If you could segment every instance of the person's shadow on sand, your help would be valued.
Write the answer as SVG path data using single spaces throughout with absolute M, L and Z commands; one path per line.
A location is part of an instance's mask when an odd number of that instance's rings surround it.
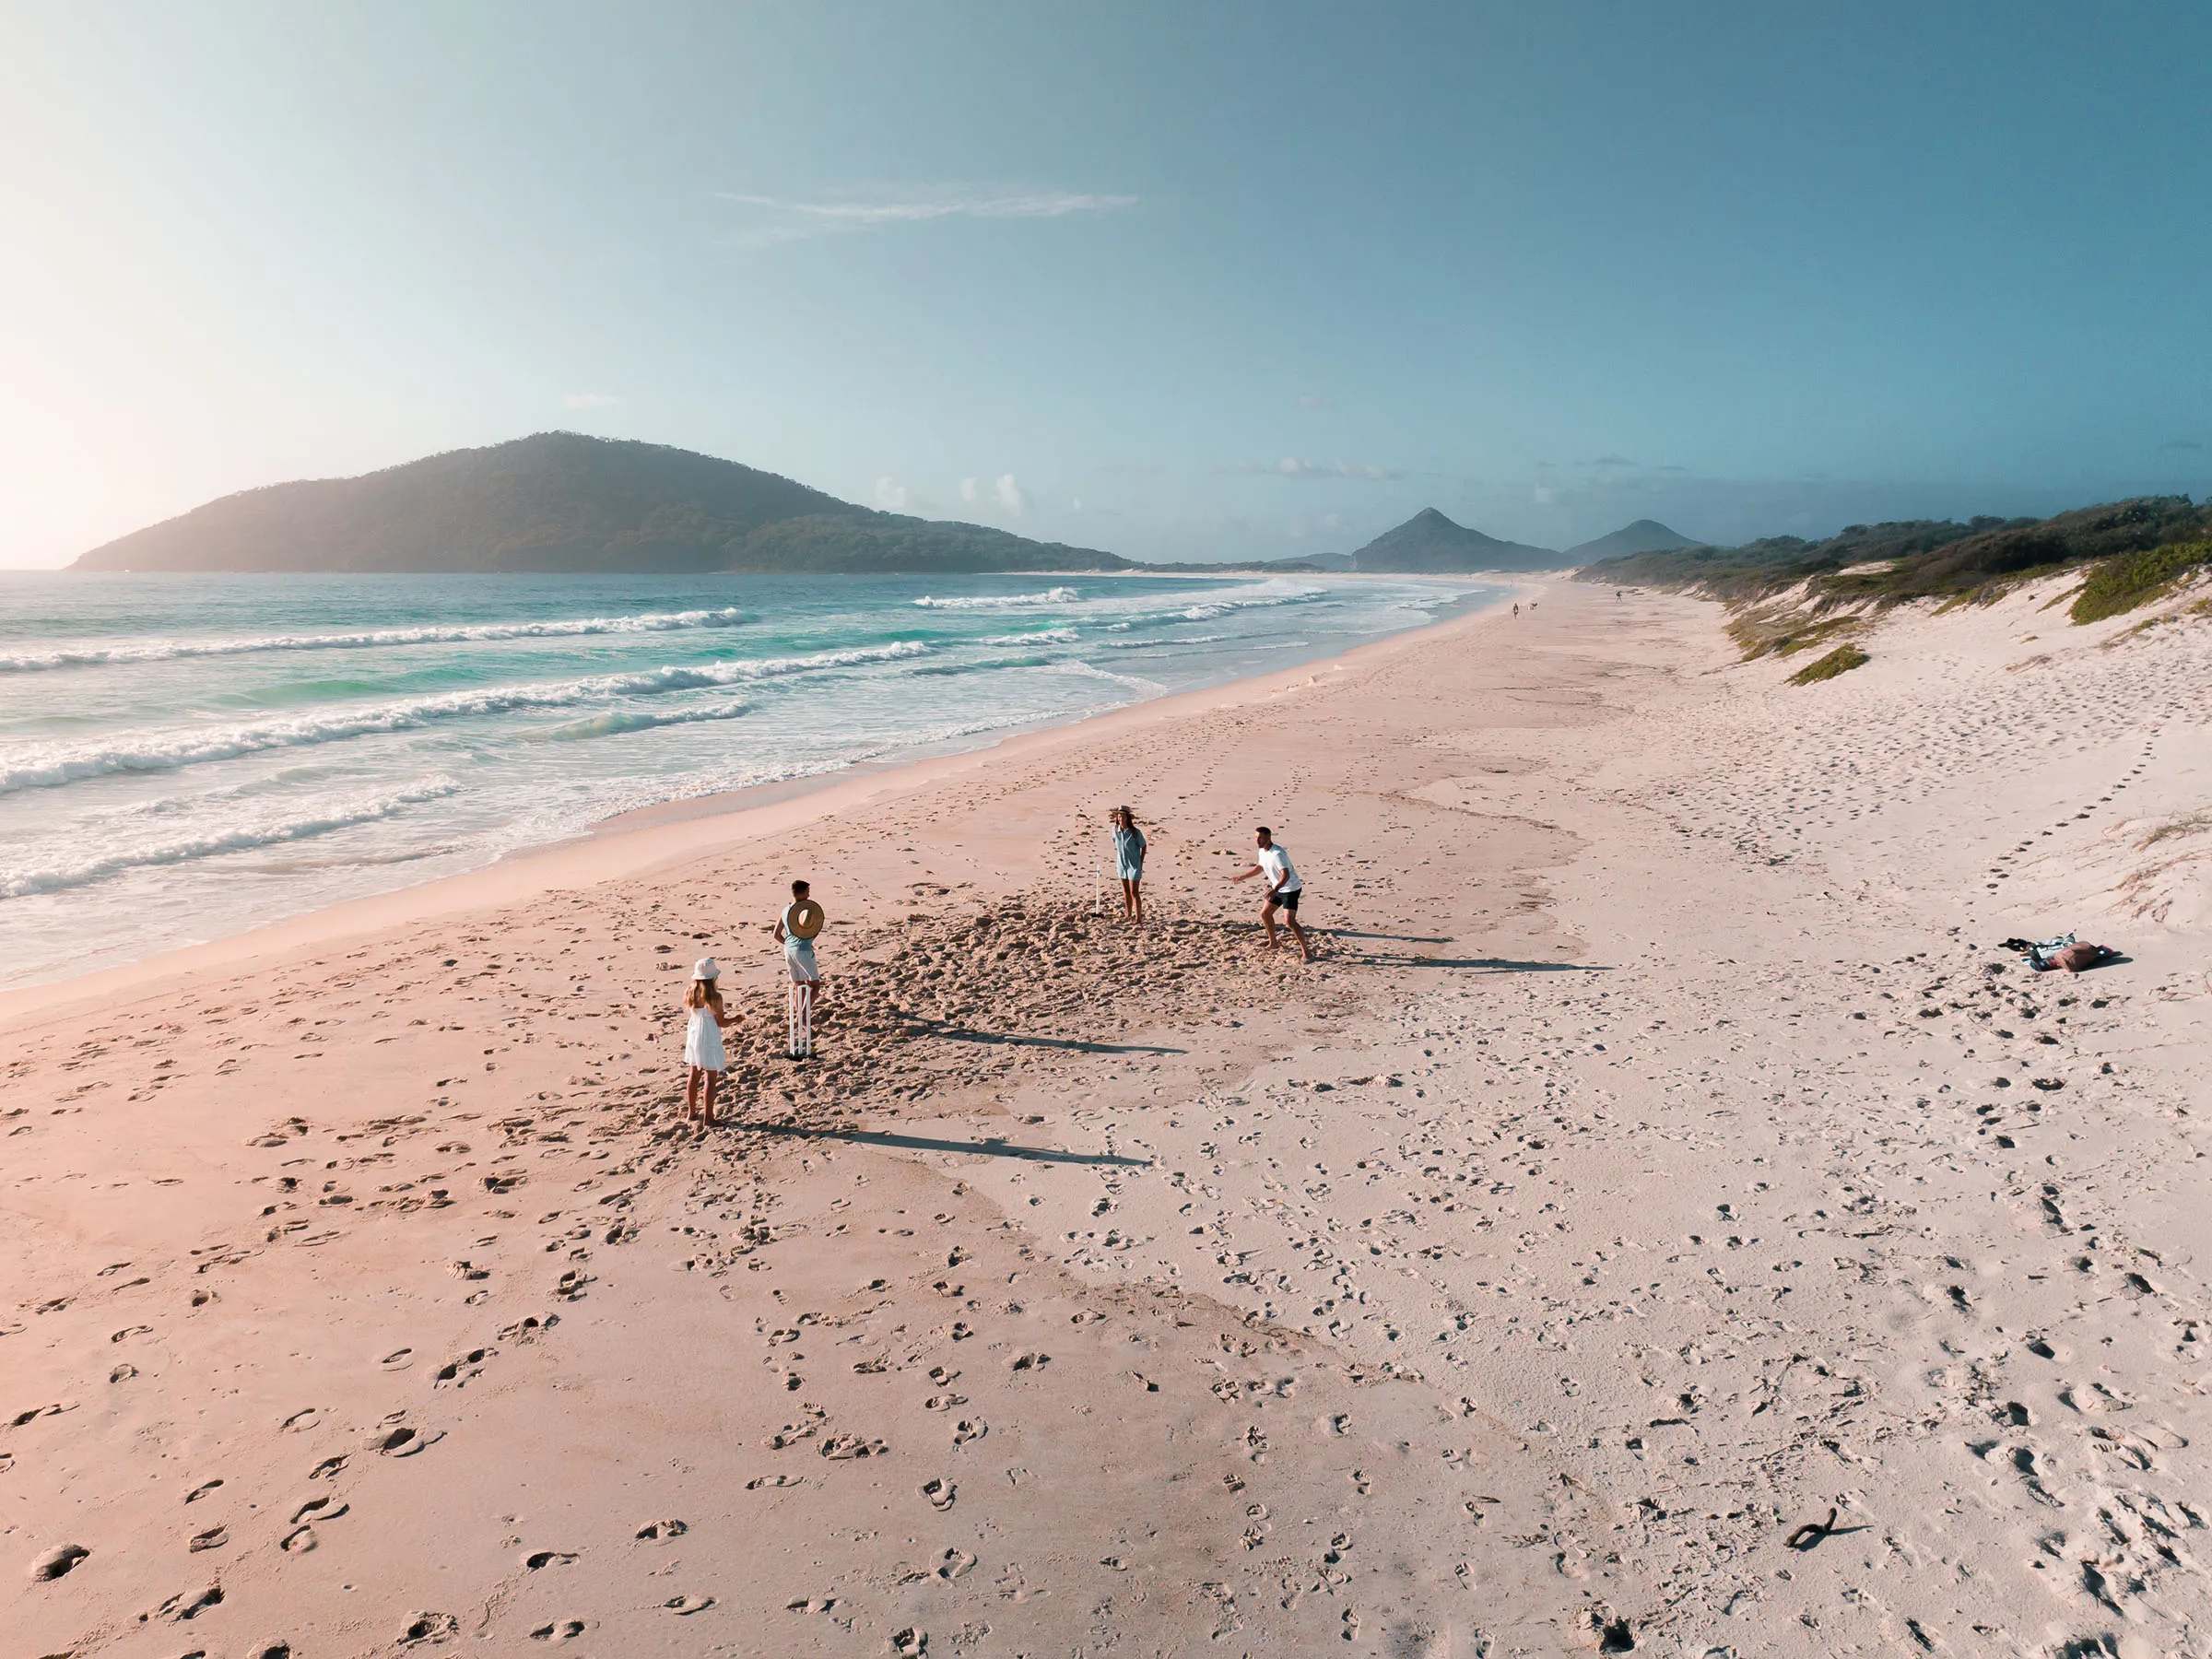
M 1140 1053 L 1177 1055 L 1189 1052 L 1183 1048 L 1145 1044 L 1122 1044 L 982 1030 L 910 1015 L 901 1017 L 913 1031 L 949 1041 L 975 1042 L 983 1044 L 1045 1048 L 1069 1052 L 1093 1053 Z
M 1498 958 L 1450 958 L 1429 955 L 1350 950 L 1334 954 L 1338 961 L 1358 965 L 1465 970 L 1500 974 L 1554 972 L 1600 973 L 1613 971 L 1611 966 L 1567 962 L 1529 961 Z
M 1111 1154 L 1087 1154 L 1054 1148 L 1014 1145 L 992 1136 L 977 1141 L 960 1141 L 891 1133 L 786 1124 L 753 1125 L 757 1133 L 798 1138 L 839 1140 L 853 1144 L 898 1149 L 973 1154 L 1040 1162 L 1105 1167 L 1151 1167 L 1147 1159 Z

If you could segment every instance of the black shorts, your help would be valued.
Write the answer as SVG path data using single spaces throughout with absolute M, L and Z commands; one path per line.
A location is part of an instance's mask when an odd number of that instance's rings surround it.
M 1283 893 L 1270 892 L 1266 905 L 1271 908 L 1278 907 L 1288 912 L 1296 913 L 1302 893 L 1302 888 Z

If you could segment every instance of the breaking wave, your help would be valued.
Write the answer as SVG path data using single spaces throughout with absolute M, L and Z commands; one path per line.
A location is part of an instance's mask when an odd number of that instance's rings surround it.
M 101 835 L 101 849 L 28 863 L 15 867 L 0 867 L 0 899 L 19 898 L 88 885 L 135 868 L 176 865 L 205 858 L 297 841 L 394 816 L 410 806 L 456 794 L 462 786 L 453 779 L 438 776 L 405 789 L 333 802 L 319 810 L 292 817 L 270 816 L 202 832 L 131 843 L 112 832 Z
M 434 643 L 453 643 L 660 632 L 737 626 L 747 618 L 735 607 L 565 620 L 379 629 L 347 633 L 263 636 L 215 641 L 157 640 L 109 646 L 76 645 L 46 652 L 0 656 L 0 674 L 285 652 L 361 649 Z
M 1067 604 L 1078 601 L 1080 596 L 1075 588 L 1056 587 L 1043 593 L 1012 595 L 987 595 L 944 597 L 922 596 L 911 602 L 919 607 L 953 610 L 971 610 Z
M 926 643 L 903 641 L 890 645 L 819 653 L 803 656 L 716 663 L 419 697 L 302 716 L 98 743 L 50 743 L 29 746 L 0 762 L 0 794 L 60 785 L 116 773 L 165 771 L 276 749 L 298 747 L 422 727 L 437 722 L 564 706 L 624 696 L 647 696 L 902 659 L 928 653 Z

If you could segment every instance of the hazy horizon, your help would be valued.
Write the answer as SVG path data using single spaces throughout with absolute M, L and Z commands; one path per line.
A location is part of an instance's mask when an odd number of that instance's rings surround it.
M 212 4 L 185 14 L 30 5 L 0 20 L 0 199 L 19 251 L 0 271 L 0 568 L 42 568 L 240 488 L 375 469 L 559 427 L 720 454 L 867 505 L 981 523 L 1144 559 L 1258 559 L 1350 550 L 1428 505 L 1498 537 L 1563 548 L 1645 516 L 1722 543 L 1895 517 L 2039 514 L 2135 493 L 2212 493 L 2212 340 L 2201 318 L 2212 121 L 2188 77 L 2212 47 L 2212 14 L 1878 6 L 1818 18 L 1724 7 L 1661 16 L 1624 7 L 1131 8 L 829 6 L 801 9 L 396 5 L 355 14 Z

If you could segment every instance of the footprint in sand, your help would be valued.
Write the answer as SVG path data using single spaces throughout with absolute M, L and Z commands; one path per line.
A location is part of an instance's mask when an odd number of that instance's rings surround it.
M 188 1552 L 197 1552 L 224 1547 L 229 1541 L 227 1527 L 218 1524 L 194 1535 L 189 1542 Z
M 747 1490 L 756 1490 L 765 1488 L 773 1489 L 794 1487 L 803 1484 L 806 1477 L 779 1474 L 756 1477 L 747 1483 Z
M 683 1594 L 669 1599 L 662 1605 L 680 1616 L 690 1616 L 715 1605 L 715 1597 L 701 1595 Z
M 669 1540 L 685 1535 L 688 1529 L 685 1522 L 674 1518 L 648 1523 L 639 1527 L 633 1536 L 640 1541 L 661 1541 Z
M 919 1491 L 936 1510 L 945 1511 L 952 1507 L 957 1498 L 957 1484 L 939 1478 L 933 1478 L 922 1485 Z
M 385 1455 L 394 1457 L 408 1457 L 419 1453 L 443 1438 L 443 1431 L 426 1432 L 403 1425 L 380 1433 L 371 1440 L 373 1449 Z
M 982 1439 L 988 1434 L 988 1424 L 980 1419 L 963 1419 L 956 1423 L 953 1437 L 953 1443 L 956 1449 L 967 1442 Z
M 530 1632 L 531 1639 L 556 1644 L 572 1640 L 583 1634 L 586 1628 L 584 1621 L 578 1619 L 568 1619 L 544 1626 Z
M 35 1582 L 50 1582 L 63 1578 L 90 1555 L 90 1551 L 84 1547 L 74 1544 L 64 1544 L 46 1550 L 32 1562 L 29 1571 L 29 1578 Z
M 403 1645 L 446 1640 L 458 1636 L 459 1621 L 453 1615 L 433 1612 L 420 1612 L 412 1615 L 398 1639 Z
M 535 1571 L 555 1565 L 566 1565 L 578 1559 L 577 1553 L 551 1550 L 540 1550 L 525 1556 L 523 1563 L 528 1571 Z
M 795 1599 L 786 1604 L 786 1610 L 812 1615 L 829 1612 L 838 1604 L 835 1598 L 818 1597 Z
M 972 1570 L 977 1563 L 977 1558 L 956 1547 L 948 1547 L 944 1551 L 936 1567 L 933 1570 L 935 1578 L 948 1583 Z
M 208 1480 L 194 1488 L 185 1495 L 184 1501 L 189 1504 L 197 1500 L 224 1485 L 224 1480 L 219 1477 Z
M 435 1388 L 450 1382 L 462 1387 L 480 1374 L 483 1362 L 493 1350 L 480 1347 L 469 1351 L 441 1367 L 434 1374 L 432 1384 Z
M 189 1621 L 221 1603 L 225 1595 L 219 1584 L 211 1584 L 196 1592 L 181 1593 L 169 1598 L 155 1610 L 153 1617 L 176 1621 Z
M 284 1431 L 303 1431 L 317 1427 L 320 1420 L 320 1414 L 317 1408 L 308 1407 L 295 1412 L 282 1421 L 279 1429 Z
M 926 1632 L 918 1629 L 909 1628 L 894 1633 L 890 1640 L 890 1651 L 901 1659 L 918 1659 L 926 1653 L 928 1639 Z

